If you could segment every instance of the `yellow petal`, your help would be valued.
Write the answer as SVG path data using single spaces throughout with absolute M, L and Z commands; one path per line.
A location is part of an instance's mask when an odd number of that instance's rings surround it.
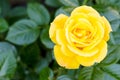
M 98 63 L 102 61 L 105 57 L 107 53 L 107 45 L 105 41 L 104 40 L 102 41 L 101 42 L 98 46 L 96 46 L 99 50 L 100 51 L 96 54 L 92 56 L 87 57 L 85 56 L 86 57 L 78 56 L 77 55 L 77 59 L 81 65 L 86 66 L 90 66 L 94 64 L 95 62 L 99 62 Z
M 83 13 L 87 14 L 92 13 L 99 15 L 99 14 L 96 10 L 89 6 L 84 6 L 86 5 L 75 8 L 72 12 L 71 15 L 78 13 Z
M 59 45 L 55 45 L 54 50 L 54 55 L 56 60 L 59 65 L 68 69 L 75 69 L 79 68 L 79 64 L 74 56 L 69 57 L 65 55 L 64 54 L 61 50 L 61 47 Z
M 75 47 L 77 46 L 71 46 L 69 45 L 67 46 L 71 52 L 78 55 L 78 56 L 82 56 L 85 57 L 83 56 L 87 57 L 95 55 L 97 52 L 98 54 L 98 48 L 94 48 L 90 50 L 86 51 L 78 48 Z
M 102 61 L 105 57 L 107 54 L 107 43 L 103 40 L 97 47 L 99 48 L 99 52 L 97 56 L 96 54 L 97 59 L 96 57 L 96 62 L 98 62 L 98 63 Z
M 65 30 L 61 29 L 60 29 L 56 31 L 56 41 L 57 43 L 55 44 L 63 45 L 68 44 L 68 43 L 65 36 Z
M 91 44 L 90 42 L 89 46 L 85 47 L 84 50 L 90 50 L 100 43 L 104 36 L 104 29 L 102 25 L 98 22 L 93 25 L 97 28 L 96 31 L 97 31 L 95 35 L 94 36 L 93 35 L 94 39 L 92 39 Z
M 104 40 L 107 41 L 109 40 L 109 35 L 110 31 L 112 31 L 111 27 L 109 23 L 105 17 L 102 17 L 102 19 L 104 23 L 104 27 L 105 31 Z
M 56 43 L 56 31 L 60 29 L 64 29 L 64 25 L 66 21 L 68 18 L 68 16 L 61 14 L 57 16 L 51 24 L 50 27 L 49 31 L 49 35 L 52 41 Z

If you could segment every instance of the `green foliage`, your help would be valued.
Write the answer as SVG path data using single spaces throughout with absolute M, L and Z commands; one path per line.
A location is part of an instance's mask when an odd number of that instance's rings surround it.
M 8 28 L 8 24 L 5 20 L 1 18 L 0 21 L 1 22 L 0 25 L 0 33 L 5 32 Z
M 0 2 L 1 14 L 0 16 L 6 17 L 8 13 L 10 10 L 10 5 L 9 0 L 1 0 Z
M 52 70 L 51 70 L 47 67 L 45 68 L 44 69 L 40 71 L 40 75 L 39 80 L 53 80 L 52 77 L 53 79 L 53 74 Z
M 21 7 L 16 7 L 11 10 L 9 14 L 8 12 L 8 16 L 11 18 L 14 18 L 18 17 L 18 18 L 26 15 L 27 13 L 26 14 L 26 9 L 27 8 L 23 7 L 19 6 Z M 16 13 L 16 14 L 15 15 L 15 13 Z M 14 15 L 13 16 L 13 14 L 14 14 Z
M 75 6 L 75 7 L 79 5 L 79 4 L 78 0 L 58 0 L 65 6 Z
M 33 44 L 32 44 L 28 46 L 21 49 L 20 50 L 20 55 L 22 62 L 24 62 L 27 66 L 31 67 L 35 67 L 33 66 L 36 65 L 37 61 L 38 63 L 40 59 L 39 53 L 40 55 L 40 50 L 38 45 L 35 43 Z M 32 58 L 32 59 L 31 60 L 31 58 Z
M 107 75 L 107 77 L 105 77 L 105 80 L 107 79 L 111 80 L 109 79 L 114 80 L 120 80 L 120 64 L 113 64 L 109 66 L 103 68 L 103 70 Z
M 0 42 L 0 79 L 6 77 L 4 78 L 11 77 L 12 77 L 15 71 L 17 65 L 16 62 L 15 53 L 16 55 L 16 50 L 14 46 L 6 42 Z
M 103 80 L 104 76 L 104 72 L 99 69 L 101 68 L 97 67 L 93 67 L 95 66 L 91 67 L 85 67 L 80 71 L 79 80 Z
M 104 0 L 96 0 L 97 4 L 104 5 L 102 6 L 106 6 L 109 7 L 107 6 L 117 9 L 119 12 L 120 10 L 120 0 L 108 0 L 110 1 Z
M 42 31 L 40 37 L 40 39 L 43 44 L 46 48 L 48 48 L 52 49 L 54 45 L 51 41 L 49 37 L 49 33 L 48 35 L 49 31 L 49 27 L 47 27 L 43 30 Z
M 61 76 L 60 76 L 56 79 L 59 80 L 73 80 L 67 75 L 63 75 Z
M 7 40 L 13 43 L 20 45 L 27 45 L 33 42 L 38 38 L 39 34 L 39 28 L 36 23 L 31 20 L 23 19 L 25 20 L 21 20 L 17 22 L 13 25 L 11 26 L 7 36 L 6 39 Z
M 99 64 L 102 66 L 111 65 L 109 64 L 117 63 L 120 59 L 119 54 L 120 56 L 120 46 L 118 45 L 119 46 L 114 45 L 116 46 L 112 45 L 109 47 L 109 51 L 107 57 Z
M 44 6 L 37 3 L 29 3 L 28 6 L 27 10 L 28 14 L 28 16 L 38 24 L 40 24 L 38 25 L 48 24 L 50 20 L 50 16 L 48 11 L 47 10 Z
M 57 7 L 61 6 L 61 3 L 57 0 L 45 0 L 45 3 L 50 6 L 53 7 Z
M 0 56 L 0 80 L 120 80 L 120 0 L 25 0 L 1 0 L 0 3 Z M 93 66 L 87 67 L 80 66 L 80 68 L 75 70 L 75 69 L 71 70 L 62 68 L 57 64 L 54 57 L 53 50 L 54 43 L 52 43 L 49 37 L 49 30 L 50 24 L 56 16 L 60 14 L 64 14 L 68 16 L 70 15 L 72 10 L 78 6 L 82 6 L 80 5 L 89 5 L 95 8 L 101 15 L 106 17 L 109 21 L 112 27 L 112 32 L 110 35 L 110 39 L 108 42 L 108 52 L 106 57 L 102 62 L 94 64 Z
M 113 32 L 114 31 L 118 30 L 120 23 L 120 16 L 118 11 L 114 9 L 110 8 L 106 8 L 108 9 L 105 9 L 105 11 L 102 11 L 102 15 L 103 15 L 109 20 L 112 27 Z
M 62 7 L 60 8 L 56 11 L 55 16 L 59 15 L 60 14 L 64 14 L 69 16 L 71 12 L 75 7 Z

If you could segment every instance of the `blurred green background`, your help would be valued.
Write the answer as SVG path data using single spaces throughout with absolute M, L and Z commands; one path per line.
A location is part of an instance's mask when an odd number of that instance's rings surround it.
M 120 0 L 0 0 L 0 80 L 120 80 Z M 108 52 L 107 56 L 101 63 L 97 64 L 94 65 L 90 67 L 86 67 L 80 66 L 80 68 L 79 69 L 71 70 L 61 67 L 56 63 L 53 52 L 53 47 L 54 45 L 49 38 L 48 31 L 50 26 L 50 22 L 52 22 L 55 17 L 56 16 L 62 13 L 67 15 L 69 16 L 72 10 L 77 7 L 82 5 L 87 5 L 91 6 L 97 10 L 100 14 L 106 17 L 109 21 L 112 27 L 113 31 L 110 35 L 111 38 L 108 42 Z

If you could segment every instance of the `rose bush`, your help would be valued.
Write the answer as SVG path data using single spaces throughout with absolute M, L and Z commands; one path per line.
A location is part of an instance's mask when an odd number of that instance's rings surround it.
M 83 5 L 85 6 L 82 6 L 75 8 L 72 12 L 70 16 L 67 16 L 63 14 L 58 15 L 51 24 L 49 32 L 49 35 L 51 39 L 55 44 L 54 49 L 54 55 L 59 65 L 60 65 L 66 68 L 70 69 L 74 69 L 79 68 L 80 65 L 85 66 L 90 66 L 97 62 L 98 63 L 102 61 L 105 57 L 107 53 L 107 42 L 109 39 L 109 35 L 110 31 L 112 31 L 111 27 L 109 23 L 105 17 L 100 15 L 96 10 L 91 7 L 87 6 Z

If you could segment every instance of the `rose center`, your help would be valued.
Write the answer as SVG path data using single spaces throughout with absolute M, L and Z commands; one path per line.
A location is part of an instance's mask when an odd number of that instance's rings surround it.
M 74 30 L 73 28 L 73 33 L 76 37 L 80 39 L 81 38 L 88 38 L 91 32 L 83 29 L 75 28 Z

